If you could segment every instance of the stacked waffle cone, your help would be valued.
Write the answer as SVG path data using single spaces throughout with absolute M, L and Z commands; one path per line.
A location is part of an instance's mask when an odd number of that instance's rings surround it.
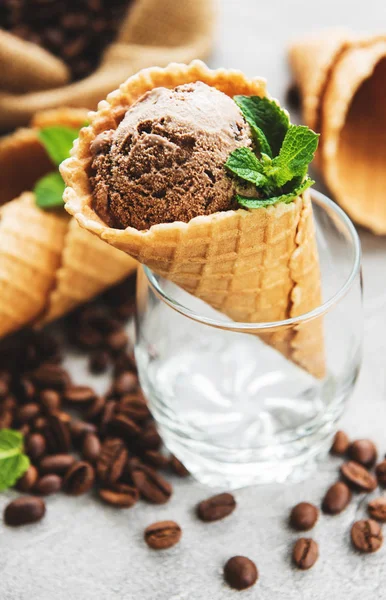
M 321 170 L 327 184 L 340 204 L 355 221 L 379 234 L 386 234 L 386 204 L 384 200 L 384 191 L 386 187 L 386 112 L 384 106 L 384 99 L 386 92 L 386 36 L 358 36 L 346 30 L 332 30 L 298 40 L 289 48 L 289 57 L 293 72 L 302 94 L 303 117 L 306 124 L 322 133 L 317 163 Z
M 132 258 L 108 246 L 83 229 L 62 210 L 52 211 L 43 211 L 36 206 L 33 192 L 25 192 L 12 201 L 13 196 L 30 187 L 45 173 L 51 171 L 53 167 L 39 141 L 37 128 L 56 124 L 80 127 L 86 120 L 86 111 L 63 109 L 35 116 L 34 128 L 21 130 L 0 141 L 1 201 L 6 202 L 0 209 L 0 337 L 12 332 L 27 324 L 47 322 L 61 316 L 121 280 L 135 269 L 136 263 Z
M 130 227 L 120 230 L 107 227 L 93 210 L 93 202 L 88 173 L 91 162 L 90 145 L 97 135 L 107 129 L 116 128 L 129 107 L 147 91 L 160 86 L 172 88 L 185 83 L 201 81 L 216 88 L 232 97 L 237 94 L 266 96 L 265 83 L 262 79 L 247 79 L 241 72 L 223 70 L 211 71 L 198 60 L 188 65 L 171 64 L 165 69 L 155 68 L 143 70 L 131 78 L 99 105 L 99 111 L 90 116 L 90 127 L 84 128 L 70 158 L 62 164 L 61 171 L 67 185 L 65 195 L 66 207 L 82 226 L 113 246 L 121 250 L 237 322 L 264 323 L 289 319 L 311 311 L 321 303 L 320 275 L 310 197 L 306 194 L 289 204 L 280 204 L 250 211 L 245 210 L 227 211 L 194 218 L 187 223 L 178 222 L 154 225 L 149 230 L 139 231 Z M 300 326 L 271 328 L 260 334 L 261 338 L 288 358 L 317 377 L 323 377 L 325 370 L 321 321 L 313 320 Z

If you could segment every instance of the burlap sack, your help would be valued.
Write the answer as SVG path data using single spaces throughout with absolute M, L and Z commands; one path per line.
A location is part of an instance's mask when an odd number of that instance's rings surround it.
M 165 66 L 172 61 L 189 62 L 195 58 L 204 58 L 211 48 L 214 19 L 214 0 L 136 0 L 130 9 L 114 44 L 109 47 L 105 53 L 99 69 L 84 80 L 57 88 L 59 75 L 65 78 L 65 71 L 52 69 L 52 60 L 58 61 L 47 52 L 35 53 L 31 60 L 30 48 L 31 44 L 20 42 L 14 51 L 10 51 L 9 41 L 0 35 L 0 54 L 1 76 L 12 68 L 12 77 L 7 88 L 0 84 L 0 130 L 6 130 L 28 123 L 35 112 L 59 106 L 85 107 L 94 109 L 99 101 L 135 72 L 145 67 L 156 65 Z M 26 61 L 28 61 L 28 77 L 26 73 Z M 36 91 L 40 84 L 40 90 Z

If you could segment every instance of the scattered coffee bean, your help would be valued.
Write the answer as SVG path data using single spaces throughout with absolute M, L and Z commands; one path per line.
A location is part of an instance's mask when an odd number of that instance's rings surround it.
M 170 463 L 170 459 L 166 456 L 157 451 L 152 450 L 144 451 L 143 458 L 144 462 L 149 465 L 154 467 L 157 469 L 166 469 Z
M 46 450 L 46 441 L 44 437 L 39 433 L 33 433 L 26 436 L 24 444 L 25 451 L 28 455 L 32 461 L 36 461 L 44 455 Z
M 146 402 L 143 397 L 138 394 L 135 393 L 131 394 L 125 394 L 121 399 L 118 404 L 117 408 L 117 412 L 126 416 L 130 418 L 136 422 L 140 423 L 150 418 L 150 412 L 147 406 Z
M 128 343 L 128 337 L 125 331 L 122 328 L 121 330 L 115 331 L 108 335 L 106 339 L 106 343 L 108 348 L 114 353 L 118 353 L 124 349 L 125 349 Z
M 62 419 L 60 413 L 48 415 L 46 425 L 44 428 L 44 435 L 46 439 L 48 450 L 53 453 L 69 452 L 71 445 L 71 438 L 69 428 L 69 424 Z
M 377 522 L 371 519 L 366 520 L 360 520 L 354 523 L 351 529 L 351 539 L 353 544 L 360 552 L 367 553 L 376 552 L 382 546 L 383 538 L 381 527 Z
M 344 455 L 347 451 L 350 443 L 347 434 L 343 431 L 339 430 L 335 435 L 332 447 L 331 448 L 331 453 L 339 456 Z
M 374 466 L 377 456 L 377 449 L 375 445 L 371 440 L 365 439 L 356 440 L 351 443 L 348 449 L 348 455 L 350 459 L 368 468 Z
M 378 521 L 382 522 L 386 522 L 386 497 L 380 497 L 373 500 L 368 503 L 368 510 L 370 517 Z
M 39 398 L 40 404 L 45 414 L 50 414 L 55 413 L 59 411 L 61 407 L 61 397 L 59 393 L 55 390 L 45 389 L 40 392 Z
M 81 405 L 83 404 L 92 402 L 96 397 L 95 391 L 88 386 L 74 385 L 66 389 L 63 395 L 63 400 L 71 404 L 77 405 L 77 404 Z
M 146 428 L 141 431 L 136 443 L 137 443 L 138 447 L 144 450 L 159 450 L 162 444 L 162 440 L 160 436 L 154 423 L 150 423 Z
M 25 492 L 29 492 L 33 488 L 35 484 L 38 479 L 38 472 L 35 466 L 30 465 L 27 470 L 21 478 L 19 478 L 15 486 L 18 491 Z
M 70 385 L 71 381 L 68 372 L 59 365 L 47 363 L 40 366 L 37 370 L 32 373 L 32 381 L 40 388 L 49 388 L 61 392 Z
M 138 389 L 138 378 L 134 372 L 127 371 L 120 374 L 115 381 L 114 386 L 114 392 L 119 396 L 123 396 L 126 394 L 130 394 L 134 392 Z
M 173 521 L 160 521 L 162 522 L 157 522 L 150 525 L 145 529 L 144 538 L 149 547 L 156 550 L 165 549 L 169 548 L 177 544 L 180 540 L 182 535 L 182 531 L 179 525 Z
M 48 455 L 41 459 L 39 466 L 39 470 L 41 474 L 51 474 L 64 475 L 68 470 L 75 462 L 75 458 L 69 454 L 57 454 L 53 455 Z
M 106 351 L 102 350 L 98 350 L 90 355 L 89 364 L 89 368 L 92 374 L 101 374 L 106 372 L 108 368 L 110 362 L 109 355 Z
M 122 415 L 117 415 L 112 418 L 109 423 L 109 430 L 111 434 L 115 436 L 120 437 L 125 440 L 133 437 L 137 437 L 141 432 L 140 428 L 133 420 L 126 416 L 121 414 Z
M 131 477 L 135 486 L 139 491 L 142 497 L 150 502 L 158 504 L 166 503 L 172 495 L 172 485 L 151 468 L 144 465 L 137 465 L 131 472 Z
M 139 492 L 135 487 L 123 484 L 116 484 L 109 489 L 103 488 L 99 490 L 99 496 L 108 504 L 122 508 L 130 508 L 138 501 L 139 497 Z
M 121 476 L 125 467 L 128 456 L 128 452 L 124 443 L 120 438 L 107 438 L 103 443 L 96 466 L 98 476 L 101 482 L 108 484 L 115 484 Z
M 74 463 L 66 473 L 63 483 L 63 487 L 67 494 L 77 496 L 88 492 L 94 484 L 95 474 L 92 465 L 85 461 L 80 461 Z
M 224 567 L 224 578 L 230 587 L 239 590 L 243 590 L 248 588 L 255 584 L 258 578 L 258 571 L 254 562 L 248 558 L 243 556 L 234 556 L 227 561 Z
M 377 482 L 374 476 L 370 473 L 361 465 L 353 461 L 349 461 L 341 466 L 341 472 L 343 476 L 349 484 L 360 490 L 366 491 L 370 491 L 374 490 L 377 486 Z
M 62 478 L 55 474 L 48 474 L 42 476 L 36 483 L 33 490 L 36 494 L 47 496 L 59 492 L 62 486 Z
M 344 482 L 337 482 L 330 487 L 327 491 L 323 499 L 322 504 L 322 508 L 323 512 L 328 514 L 335 515 L 340 513 L 347 507 L 351 500 L 352 496 L 351 490 L 349 488 Z
M 18 410 L 16 416 L 17 421 L 22 424 L 31 422 L 38 416 L 40 412 L 40 406 L 36 403 L 29 403 L 21 406 Z
M 82 446 L 82 455 L 84 459 L 92 464 L 95 464 L 100 455 L 101 447 L 101 443 L 99 439 L 94 433 L 89 433 L 85 435 Z
M 197 507 L 197 515 L 202 521 L 209 522 L 220 520 L 232 513 L 236 507 L 236 502 L 234 496 L 229 493 L 221 493 L 200 502 Z
M 80 420 L 72 420 L 69 425 L 70 432 L 74 442 L 76 443 L 81 440 L 82 440 L 84 436 L 88 433 L 97 433 L 97 428 L 95 424 L 90 423 Z
M 382 487 L 386 487 L 386 460 L 383 461 L 377 465 L 375 471 L 378 482 Z
M 93 402 L 91 402 L 89 406 L 83 411 L 83 415 L 84 419 L 93 421 L 99 417 L 103 410 L 106 402 L 105 398 L 102 396 L 97 396 Z
M 299 569 L 306 570 L 312 567 L 316 562 L 319 556 L 319 552 L 318 545 L 313 539 L 309 538 L 299 538 L 294 545 L 292 557 L 295 564 Z
M 170 466 L 173 472 L 177 475 L 182 478 L 189 477 L 190 475 L 189 471 L 186 468 L 178 458 L 173 455 L 172 455 L 170 459 Z
M 44 502 L 41 498 L 30 496 L 24 496 L 26 497 L 21 497 L 14 500 L 7 505 L 4 512 L 4 520 L 7 525 L 14 526 L 19 526 L 39 521 L 44 516 L 46 508 Z
M 307 502 L 301 502 L 293 507 L 290 514 L 290 525 L 295 529 L 299 531 L 306 531 L 311 529 L 315 524 L 319 516 L 319 512 L 315 505 Z

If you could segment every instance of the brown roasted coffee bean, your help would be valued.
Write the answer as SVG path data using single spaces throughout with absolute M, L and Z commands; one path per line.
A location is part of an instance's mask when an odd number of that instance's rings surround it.
M 30 496 L 24 496 L 14 500 L 7 505 L 4 511 L 4 520 L 7 525 L 14 526 L 18 526 L 36 522 L 40 520 L 44 516 L 46 508 L 44 502 L 41 498 Z
M 112 435 L 126 439 L 137 437 L 141 432 L 140 428 L 133 420 L 123 414 L 119 414 L 114 416 L 109 423 L 109 430 Z
M 116 484 L 110 488 L 103 488 L 99 490 L 99 495 L 103 501 L 111 505 L 116 506 L 122 508 L 130 508 L 138 501 L 139 497 L 139 492 L 135 487 L 123 484 Z
M 24 443 L 25 451 L 28 455 L 32 461 L 36 461 L 44 455 L 46 450 L 46 441 L 42 434 L 38 433 L 32 433 L 27 435 Z
M 60 410 L 61 406 L 61 396 L 57 391 L 49 389 L 45 389 L 40 392 L 39 397 L 40 404 L 45 414 L 55 413 Z
M 114 392 L 119 396 L 121 396 L 135 392 L 138 388 L 139 384 L 137 375 L 131 371 L 127 371 L 120 374 L 117 378 L 114 383 Z
M 71 438 L 69 428 L 69 423 L 65 422 L 64 421 L 60 413 L 47 416 L 47 424 L 43 431 L 47 442 L 48 450 L 53 453 L 69 452 L 71 445 Z
M 34 486 L 38 478 L 38 472 L 35 466 L 30 465 L 27 470 L 21 478 L 19 478 L 15 486 L 17 490 L 23 492 L 27 492 L 31 490 Z
M 330 487 L 327 491 L 322 502 L 322 509 L 324 513 L 333 515 L 341 513 L 348 505 L 350 503 L 352 496 L 351 490 L 349 488 L 344 482 L 337 482 Z
M 85 420 L 94 420 L 98 418 L 102 414 L 106 401 L 104 396 L 97 396 L 93 402 L 83 411 L 83 416 Z
M 190 473 L 179 459 L 173 455 L 172 455 L 170 459 L 170 466 L 173 472 L 177 475 L 182 478 L 189 477 Z
M 374 490 L 377 486 L 377 482 L 374 476 L 370 473 L 361 465 L 353 461 L 349 461 L 341 466 L 341 473 L 348 483 L 357 488 L 364 491 L 370 491 Z
M 149 450 L 144 452 L 143 457 L 144 462 L 145 462 L 151 466 L 155 467 L 157 469 L 166 469 L 170 463 L 170 459 L 166 456 L 162 454 L 158 451 Z
M 69 386 L 71 382 L 68 372 L 59 365 L 49 363 L 45 363 L 33 372 L 31 377 L 34 383 L 40 388 L 47 388 L 56 390 L 60 392 Z
M 89 362 L 89 369 L 91 373 L 96 374 L 101 374 L 106 372 L 109 366 L 110 360 L 109 355 L 106 351 L 102 350 L 97 350 L 90 355 Z
M 344 455 L 347 451 L 350 443 L 347 434 L 343 431 L 339 430 L 336 434 L 331 449 L 331 453 L 340 456 Z
M 56 454 L 46 456 L 41 460 L 39 466 L 39 470 L 41 474 L 51 474 L 64 475 L 68 470 L 75 462 L 75 458 L 69 454 Z
M 15 397 L 11 394 L 9 394 L 0 402 L 0 406 L 1 410 L 5 410 L 8 411 L 13 412 L 16 410 L 17 406 L 17 402 Z
M 92 464 L 95 464 L 100 455 L 101 447 L 101 443 L 97 435 L 89 433 L 84 436 L 82 447 L 82 455 L 84 459 Z
M 36 392 L 35 387 L 31 380 L 25 377 L 21 377 L 17 383 L 15 392 L 18 398 L 19 402 L 27 403 L 32 401 L 34 397 Z
M 134 355 L 125 351 L 114 356 L 114 375 L 117 377 L 124 372 L 128 371 L 132 371 L 133 373 L 137 373 L 137 370 Z
M 90 403 L 94 401 L 97 396 L 95 392 L 91 387 L 87 386 L 75 385 L 70 386 L 72 387 L 67 388 L 63 394 L 63 400 L 71 404 L 80 405 Z
M 0 429 L 6 428 L 4 429 L 6 429 L 11 427 L 13 420 L 13 416 L 11 411 L 9 410 L 0 409 Z
M 125 444 L 120 438 L 107 438 L 103 443 L 96 465 L 97 474 L 101 482 L 108 484 L 115 484 L 121 476 L 125 468 L 128 454 Z
M 150 412 L 145 400 L 140 394 L 136 393 L 130 394 L 125 394 L 118 403 L 117 410 L 118 413 L 123 414 L 137 422 L 141 422 L 145 421 L 151 417 Z
M 105 404 L 100 417 L 100 425 L 99 430 L 102 435 L 106 434 L 107 430 L 108 430 L 109 424 L 115 415 L 116 403 L 114 400 L 108 400 Z
M 36 418 L 32 424 L 32 427 L 35 432 L 44 432 L 48 422 L 47 423 L 47 418 L 42 416 L 40 416 Z
M 125 349 L 128 343 L 128 336 L 122 328 L 121 330 L 115 331 L 109 334 L 106 339 L 106 344 L 110 351 L 114 353 L 118 353 Z
M 221 493 L 200 502 L 197 507 L 197 515 L 202 521 L 209 522 L 220 520 L 232 513 L 236 507 L 236 502 L 234 496 L 229 493 Z
M 166 503 L 172 495 L 172 485 L 151 468 L 144 465 L 139 465 L 131 471 L 131 477 L 134 484 L 144 498 L 150 502 L 158 504 Z
M 44 495 L 45 496 L 53 494 L 59 492 L 62 486 L 62 478 L 55 474 L 47 474 L 38 479 L 34 487 L 34 492 L 40 495 Z
M 351 443 L 348 449 L 348 455 L 350 459 L 368 468 L 373 466 L 377 458 L 377 449 L 375 445 L 371 440 L 365 439 L 356 440 Z
M 295 543 L 292 556 L 295 564 L 299 569 L 306 570 L 312 567 L 316 562 L 319 556 L 319 552 L 318 545 L 313 539 L 309 538 L 299 538 Z
M 375 471 L 378 482 L 382 487 L 386 487 L 386 460 L 383 461 L 377 465 Z
M 381 522 L 386 522 L 386 497 L 380 497 L 376 498 L 368 503 L 368 512 L 371 518 Z
M 160 521 L 150 525 L 145 529 L 144 538 L 149 547 L 156 550 L 167 549 L 175 545 L 180 541 L 182 534 L 181 528 L 175 521 Z
M 292 508 L 289 519 L 291 527 L 299 531 L 307 531 L 313 528 L 319 516 L 319 512 L 315 505 L 307 502 L 300 502 Z
M 94 483 L 95 475 L 92 465 L 85 461 L 80 461 L 74 463 L 66 473 L 63 483 L 63 487 L 67 494 L 77 496 L 85 493 L 90 490 Z
M 0 376 L 0 399 L 1 401 L 5 399 L 9 393 L 9 384 L 7 380 L 8 379 L 2 379 Z
M 351 529 L 351 539 L 353 544 L 360 552 L 367 553 L 376 552 L 382 546 L 383 538 L 381 527 L 378 522 L 371 519 L 366 520 L 360 520 L 354 523 Z
M 258 571 L 254 562 L 248 558 L 243 556 L 234 556 L 228 560 L 224 567 L 224 576 L 225 580 L 232 589 L 243 590 L 248 588 L 255 584 L 258 578 Z
M 73 441 L 76 443 L 82 440 L 84 436 L 90 433 L 97 433 L 97 428 L 95 424 L 90 423 L 80 420 L 72 420 L 69 425 L 69 427 Z
M 22 424 L 26 423 L 30 423 L 38 416 L 40 412 L 40 406 L 36 403 L 28 403 L 21 406 L 17 411 L 16 418 L 18 422 Z
M 145 427 L 140 433 L 138 437 L 137 444 L 141 449 L 146 450 L 158 450 L 162 444 L 162 440 L 158 432 L 154 423 L 151 423 Z

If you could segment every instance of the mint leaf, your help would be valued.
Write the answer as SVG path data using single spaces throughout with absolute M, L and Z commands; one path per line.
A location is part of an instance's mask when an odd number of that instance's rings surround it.
M 259 148 L 259 150 L 266 153 L 269 157 L 276 156 L 279 152 L 283 141 L 290 124 L 288 114 L 273 101 L 267 98 L 262 98 L 258 96 L 234 96 L 234 100 L 242 112 L 244 117 L 255 133 L 255 128 L 260 129 L 268 142 L 272 152 Z
M 26 472 L 30 464 L 28 457 L 23 452 L 23 437 L 21 433 L 10 429 L 2 429 L 0 432 L 0 492 L 14 485 L 19 478 Z
M 235 195 L 239 205 L 243 207 L 252 209 L 265 207 L 279 203 L 283 202 L 286 203 L 290 203 L 297 197 L 312 185 L 315 183 L 314 181 L 307 176 L 306 178 L 297 185 L 290 191 L 284 194 L 276 196 L 272 196 L 268 198 L 264 199 L 256 199 L 252 198 L 244 197 L 240 195 Z
M 79 129 L 61 126 L 52 126 L 41 129 L 38 134 L 39 138 L 46 150 L 49 156 L 55 165 L 59 166 L 69 155 L 73 145 L 74 140 L 79 136 Z
M 50 209 L 63 206 L 63 195 L 65 188 L 64 182 L 59 172 L 56 171 L 48 174 L 40 179 L 35 185 L 34 190 L 37 206 L 43 209 Z
M 255 184 L 258 187 L 263 186 L 267 181 L 267 179 L 263 173 L 263 166 L 250 148 L 244 147 L 237 149 L 231 153 L 225 165 L 226 168 L 242 179 Z
M 313 159 L 317 148 L 319 135 L 314 132 L 305 126 L 294 125 L 290 125 L 285 137 L 278 156 L 272 160 L 272 168 L 269 175 L 275 182 L 277 186 L 281 186 L 295 177 L 299 176 L 304 177 L 307 171 L 308 165 Z

